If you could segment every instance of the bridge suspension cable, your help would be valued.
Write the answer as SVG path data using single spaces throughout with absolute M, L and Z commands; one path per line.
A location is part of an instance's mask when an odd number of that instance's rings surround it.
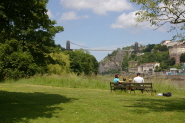
M 70 41 L 69 42 L 71 43 L 78 46 L 86 48 L 90 48 L 85 46 L 84 46 L 74 43 Z
M 74 43 L 70 41 L 69 40 L 70 43 L 81 47 L 87 48 L 89 49 L 85 49 L 83 50 L 94 51 L 113 51 L 117 49 L 94 49 L 84 46 Z M 130 50 L 122 50 L 125 51 L 135 51 L 132 49 Z M 78 49 L 74 49 L 72 50 L 76 50 Z

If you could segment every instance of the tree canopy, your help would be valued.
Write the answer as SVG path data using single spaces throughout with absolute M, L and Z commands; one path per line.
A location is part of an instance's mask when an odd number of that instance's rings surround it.
M 181 62 L 185 63 L 185 53 L 182 53 L 180 57 L 180 62 Z
M 137 20 L 139 22 L 145 21 L 149 21 L 151 24 L 152 25 L 156 25 L 158 28 L 168 23 L 171 24 L 171 30 L 177 29 L 184 30 L 185 28 L 185 1 L 183 0 L 129 0 L 132 2 L 136 3 L 137 5 L 141 5 L 141 10 L 140 10 L 136 13 L 137 17 L 136 21 Z M 180 34 L 175 36 L 177 37 L 180 36 L 183 38 L 184 38 L 184 33 L 178 33 Z M 178 24 L 179 26 L 176 25 Z
M 99 65 L 97 60 L 96 59 L 93 55 L 89 55 L 91 54 L 87 51 L 82 49 L 78 49 L 80 50 L 70 51 L 65 51 L 65 54 L 69 55 L 70 61 L 70 65 L 71 71 L 77 74 L 77 75 L 81 75 L 79 74 L 83 73 L 87 75 L 92 74 L 97 74 L 98 72 L 98 65 Z
M 51 21 L 48 16 L 47 13 L 46 5 L 48 1 L 46 0 L 28 0 L 30 1 L 24 0 L 1 0 L 0 5 L 0 18 L 1 22 L 0 27 L 0 53 L 1 51 L 0 60 L 1 65 L 0 70 L 1 75 L 0 79 L 13 78 L 17 78 L 31 76 L 39 72 L 42 73 L 47 71 L 47 65 L 53 62 L 53 60 L 49 54 L 55 49 L 59 49 L 57 45 L 55 45 L 54 38 L 55 34 L 60 32 L 64 30 L 64 28 L 60 26 L 54 26 L 56 23 L 56 21 Z

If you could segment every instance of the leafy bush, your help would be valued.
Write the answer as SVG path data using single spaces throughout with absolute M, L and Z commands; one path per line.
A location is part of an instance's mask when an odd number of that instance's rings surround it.
M 91 56 L 89 52 L 82 49 L 78 50 L 72 51 L 65 51 L 65 54 L 69 55 L 70 61 L 70 67 L 71 71 L 77 74 L 78 75 L 82 74 L 83 73 L 87 75 L 94 74 L 92 73 L 97 74 L 98 72 L 98 65 L 99 65 L 97 60 L 96 59 L 92 54 Z
M 50 55 L 53 59 L 55 63 L 53 64 L 49 64 L 48 67 L 48 73 L 52 74 L 51 73 L 57 74 L 68 73 L 70 72 L 70 66 L 69 55 L 66 55 L 62 52 L 58 53 L 50 53 Z

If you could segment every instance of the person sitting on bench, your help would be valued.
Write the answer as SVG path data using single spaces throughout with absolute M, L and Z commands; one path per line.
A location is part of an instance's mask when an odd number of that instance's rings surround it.
M 140 77 L 140 73 L 137 73 L 137 77 L 134 77 L 133 82 L 134 83 L 144 83 L 144 81 L 143 77 Z
M 125 81 L 120 81 L 119 76 L 121 75 L 116 74 L 114 79 L 113 82 L 120 82 L 120 83 Z
M 140 77 L 140 73 L 137 73 L 137 77 L 134 77 L 133 82 L 134 83 L 144 83 L 144 81 L 143 77 Z M 143 89 L 139 89 L 137 90 L 141 90 L 142 94 L 144 89 L 143 87 Z M 139 85 L 142 86 L 144 85 Z M 137 88 L 136 87 L 136 89 L 137 89 Z

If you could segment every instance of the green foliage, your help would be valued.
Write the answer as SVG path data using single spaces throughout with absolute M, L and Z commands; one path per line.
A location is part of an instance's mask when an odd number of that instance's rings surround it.
M 136 54 L 137 53 L 132 53 L 129 59 L 129 61 L 137 61 L 137 57 L 138 58 Z
M 175 65 L 175 61 L 176 61 L 174 57 L 172 57 L 169 61 L 168 65 L 171 66 Z
M 125 54 L 122 61 L 122 70 L 123 70 L 127 71 L 128 67 L 129 57 L 128 52 L 125 52 Z
M 72 71 L 73 72 L 79 75 L 83 73 L 87 75 L 92 74 L 97 74 L 98 72 L 98 62 L 94 56 L 92 54 L 91 56 L 89 52 L 82 49 L 79 50 L 71 51 L 64 51 L 66 52 L 64 53 L 69 55 L 70 63 L 70 67 Z
M 55 34 L 60 32 L 64 30 L 62 26 L 54 26 L 56 23 L 56 21 L 51 21 L 48 16 L 46 6 L 48 0 L 28 0 L 30 1 L 22 0 L 13 1 L 11 0 L 1 0 L 0 5 L 0 18 L 1 22 L 0 27 L 0 63 L 2 63 L 0 69 L 1 74 L 0 79 L 12 78 L 17 79 L 15 78 L 28 77 L 34 75 L 37 73 L 43 73 L 47 72 L 47 65 L 56 62 L 48 55 L 49 53 L 59 51 L 59 46 L 56 46 L 53 39 L 54 39 Z
M 15 40 L 9 40 L 11 41 L 6 41 L 6 43 L 0 45 L 0 50 L 1 52 L 0 57 L 1 65 L 0 69 L 1 73 L 1 77 L 0 79 L 11 78 L 17 79 L 18 78 L 31 76 L 35 74 L 37 72 L 39 72 L 38 68 L 39 68 L 34 62 L 34 60 L 32 56 L 29 52 L 23 52 L 20 49 L 19 41 Z
M 161 67 L 157 66 L 156 67 L 154 71 L 155 72 L 160 72 L 161 71 Z
M 180 62 L 184 62 L 185 64 L 185 53 L 182 53 L 180 57 Z
M 182 64 L 180 63 L 178 64 L 174 64 L 173 67 L 179 69 L 183 68 L 182 67 Z
M 157 50 L 158 51 L 169 51 L 168 47 L 166 45 L 162 45 L 158 44 L 153 47 L 156 53 Z
M 57 74 L 68 73 L 70 72 L 70 65 L 69 56 L 64 54 L 65 53 L 61 52 L 59 53 L 50 53 L 50 55 L 54 61 L 54 62 L 53 64 L 49 64 L 48 67 L 48 73 L 52 74 L 51 73 Z
M 155 44 L 148 44 L 144 50 L 142 51 L 145 52 L 152 52 L 150 51 L 154 48 Z
M 115 49 L 112 53 L 107 55 L 108 57 L 115 56 L 116 55 L 118 51 L 116 50 Z
M 127 50 L 134 49 L 134 45 L 130 45 L 132 46 L 127 46 L 122 48 L 122 50 Z

